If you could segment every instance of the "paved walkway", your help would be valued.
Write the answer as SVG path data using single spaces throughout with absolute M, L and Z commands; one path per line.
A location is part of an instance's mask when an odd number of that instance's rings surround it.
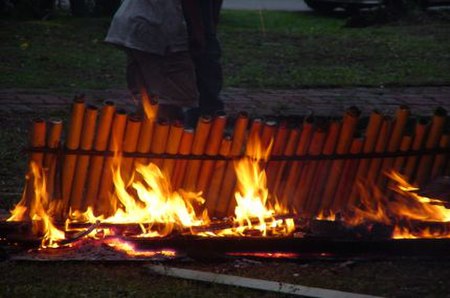
M 411 108 L 412 114 L 429 116 L 436 107 L 441 106 L 450 111 L 450 86 L 444 87 L 416 87 L 394 88 L 335 88 L 284 90 L 253 90 L 237 88 L 228 88 L 223 91 L 222 96 L 226 104 L 226 112 L 232 114 L 242 111 L 247 111 L 253 115 L 305 115 L 312 111 L 319 116 L 340 116 L 349 106 L 357 106 L 366 115 L 376 108 L 383 112 L 391 114 L 400 105 L 407 105 Z M 60 94 L 50 90 L 6 89 L 0 91 L 0 112 L 29 113 L 53 110 L 69 110 L 73 94 L 68 95 Z M 114 100 L 121 107 L 129 107 L 133 105 L 127 90 L 86 90 L 79 93 L 85 93 L 90 103 L 98 104 L 107 99 Z

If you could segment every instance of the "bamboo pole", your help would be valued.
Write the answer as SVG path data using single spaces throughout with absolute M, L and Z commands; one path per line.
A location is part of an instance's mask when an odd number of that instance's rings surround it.
M 175 122 L 171 124 L 169 131 L 168 138 L 165 151 L 168 154 L 173 154 L 173 155 L 177 154 L 179 149 L 184 128 L 183 127 L 183 123 L 179 121 L 175 121 Z M 176 159 L 164 159 L 163 163 L 162 170 L 165 176 L 170 180 L 173 174 L 176 162 Z M 173 180 L 171 184 L 173 186 Z
M 124 137 L 122 148 L 123 153 L 131 153 L 136 152 L 138 140 L 139 135 L 142 122 L 141 118 L 135 115 L 128 116 L 128 118 L 126 127 Z M 129 185 L 133 177 L 134 169 L 134 158 L 130 157 L 122 157 L 120 168 L 122 177 L 125 185 Z
M 83 205 L 83 197 L 87 174 L 88 174 L 88 169 L 90 156 L 86 155 L 82 155 L 78 157 L 74 175 L 70 201 L 70 207 L 72 211 L 81 210 Z M 93 106 L 88 106 L 85 113 L 84 117 L 83 126 L 80 147 L 83 150 L 91 150 L 94 142 L 94 136 L 98 111 L 97 107 Z
M 282 204 L 285 206 L 292 206 L 296 185 L 299 179 L 304 163 L 296 161 L 298 162 L 292 162 L 288 172 L 286 181 L 283 188 L 281 188 L 282 192 L 281 191 Z M 313 125 L 314 117 L 307 117 L 303 123 L 301 132 L 295 154 L 297 156 L 302 156 L 306 154 L 309 146 L 311 137 L 313 132 Z
M 206 146 L 205 154 L 208 156 L 216 156 L 219 154 L 220 148 L 223 142 L 223 136 L 226 124 L 226 118 L 225 114 L 221 114 L 216 116 L 212 124 L 210 135 L 210 137 Z M 212 174 L 214 167 L 215 161 L 211 160 L 204 160 L 202 162 L 198 180 L 197 182 L 196 189 L 204 193 L 208 190 L 210 181 L 212 178 Z
M 211 178 L 208 189 L 206 192 L 206 202 L 205 206 L 208 212 L 212 216 L 217 215 L 216 208 L 218 201 L 219 197 L 220 187 L 222 183 L 227 163 L 225 160 L 219 160 L 214 163 Z M 232 141 L 231 136 L 225 136 L 222 141 L 221 146 L 218 154 L 225 157 L 230 156 Z
M 141 125 L 140 133 L 138 139 L 138 143 L 136 148 L 136 152 L 141 153 L 149 153 L 151 149 L 153 137 L 155 123 L 155 119 L 151 117 L 151 119 L 146 116 L 144 116 L 143 121 Z M 143 165 L 147 164 L 149 159 L 145 157 L 138 157 L 140 158 L 135 158 L 134 163 L 135 161 L 135 166 L 138 164 L 143 164 Z
M 421 150 L 424 146 L 425 137 L 428 131 L 428 122 L 422 117 L 417 123 L 415 129 L 413 141 L 411 148 L 413 150 Z M 411 156 L 407 158 L 404 172 L 403 173 L 407 180 L 411 182 L 413 181 L 413 177 L 417 164 L 418 156 Z
M 104 161 L 98 193 L 98 198 L 96 203 L 95 214 L 98 215 L 111 215 L 115 210 L 112 200 L 113 188 L 113 171 L 113 159 L 116 157 L 106 157 Z M 127 114 L 122 110 L 118 110 L 114 115 L 108 147 L 108 150 L 116 153 L 121 152 L 127 119 Z
M 79 148 L 81 133 L 85 109 L 85 103 L 83 98 L 75 98 L 73 102 L 72 107 L 71 119 L 69 124 L 67 138 L 65 144 L 66 148 L 71 150 L 75 150 Z M 62 172 L 62 207 L 63 212 L 67 212 L 69 208 L 70 197 L 71 193 L 77 158 L 77 155 L 66 155 L 64 158 L 64 162 Z M 65 217 L 63 214 L 62 216 L 64 219 Z
M 283 155 L 287 142 L 288 142 L 289 130 L 287 126 L 287 122 L 284 121 L 279 124 L 273 143 L 272 154 L 280 156 Z M 281 162 L 275 161 L 269 161 L 267 165 L 266 173 L 267 177 L 267 186 L 269 190 L 269 193 L 273 194 L 273 196 L 276 200 L 275 190 L 276 180 L 277 174 L 278 176 L 278 171 L 281 165 Z
M 297 187 L 295 189 L 295 196 L 292 204 L 298 214 L 312 214 L 312 200 L 308 201 L 308 198 L 310 194 L 311 188 L 313 184 L 314 177 L 315 179 L 318 162 L 314 161 L 307 161 L 304 165 Z M 308 154 L 312 156 L 316 156 L 321 154 L 324 146 L 327 134 L 326 124 L 319 124 L 313 133 L 312 137 L 311 144 L 308 149 Z
M 215 205 L 216 214 L 219 216 L 223 216 L 227 215 L 229 202 L 228 201 L 233 194 L 236 184 L 236 176 L 234 168 L 234 164 L 231 160 L 226 163 L 221 186 L 221 191 L 218 195 L 217 202 Z M 236 157 L 240 155 L 242 151 L 246 151 L 245 146 L 245 139 L 247 128 L 249 122 L 249 118 L 247 113 L 241 112 L 238 116 L 235 123 L 230 152 L 229 155 L 231 157 Z M 255 123 L 260 123 L 260 120 Z M 252 126 L 253 126 L 255 122 L 254 120 Z
M 187 159 L 180 159 L 176 161 L 174 171 L 172 176 L 173 186 L 175 190 L 182 188 L 183 179 L 185 175 L 187 164 Z M 191 153 L 192 145 L 194 137 L 194 129 L 185 129 L 182 136 L 178 153 L 181 155 L 188 155 Z
M 313 177 L 310 188 L 309 197 L 307 201 L 308 204 L 305 209 L 307 210 L 308 215 L 315 215 L 318 211 L 322 209 L 322 196 L 321 196 L 325 186 L 324 177 L 327 177 L 332 161 L 328 160 L 314 162 L 317 167 L 316 173 Z M 340 121 L 332 121 L 329 126 L 327 136 L 323 147 L 322 154 L 325 155 L 331 155 L 335 153 L 336 147 L 342 124 Z M 304 190 L 300 188 L 297 188 L 296 193 L 299 194 Z
M 377 110 L 373 110 L 370 116 L 368 125 L 367 125 L 364 137 L 363 153 L 371 153 L 374 151 L 379 134 L 383 121 L 383 117 L 381 113 Z M 359 163 L 358 168 L 356 172 L 356 178 L 355 183 L 351 186 L 352 188 L 348 205 L 353 206 L 357 200 L 359 194 L 359 190 L 358 185 L 366 180 L 370 164 L 370 159 L 362 159 Z
M 236 202 L 234 198 L 236 191 L 236 184 L 237 180 L 235 166 L 235 162 L 229 162 L 226 169 L 226 172 L 222 187 L 221 195 L 219 201 L 219 206 L 218 210 L 222 216 L 225 216 L 233 214 L 236 206 Z M 246 145 L 245 152 L 246 156 L 252 156 L 254 155 L 257 144 L 260 144 L 261 136 L 263 125 L 263 121 L 259 118 L 255 118 L 252 122 L 249 133 Z M 227 207 L 224 207 L 225 213 L 222 212 L 222 203 Z
M 400 147 L 400 151 L 402 152 L 406 152 L 410 150 L 413 140 L 413 136 L 411 135 L 404 135 L 401 142 Z M 395 158 L 393 166 L 393 170 L 397 172 L 402 172 L 404 166 L 407 158 L 403 156 L 401 156 Z
M 355 159 L 350 159 L 345 161 L 343 169 L 338 186 L 336 192 L 335 204 L 336 206 L 335 210 L 340 210 L 345 211 L 349 207 L 348 203 L 350 198 L 350 193 L 355 182 L 356 176 L 356 171 L 358 167 L 359 160 Z M 364 143 L 362 138 L 355 138 L 352 142 L 350 150 L 350 154 L 358 154 L 362 152 Z
M 387 146 L 392 125 L 392 118 L 385 116 L 382 124 L 375 148 L 375 153 L 381 153 L 385 152 Z M 379 176 L 380 172 L 381 163 L 382 159 L 380 158 L 373 158 L 370 162 L 367 179 L 369 183 L 373 186 L 376 182 L 376 178 Z
M 115 106 L 113 101 L 105 101 L 101 110 L 94 144 L 94 149 L 98 152 L 102 152 L 106 150 L 108 145 L 108 140 L 111 133 L 111 128 L 115 111 Z M 104 156 L 98 155 L 91 158 L 88 175 L 85 203 L 83 207 L 83 211 L 89 207 L 95 208 L 100 182 L 102 178 L 102 173 L 103 165 L 105 160 Z
M 431 179 L 435 179 L 439 176 L 444 174 L 445 164 L 446 164 L 450 154 L 449 152 L 446 153 L 438 154 L 435 158 L 432 169 L 431 174 Z M 445 148 L 449 149 L 450 141 L 449 142 L 450 136 L 449 134 L 443 134 L 439 142 L 439 148 L 445 149 Z
M 437 108 L 433 116 L 431 125 L 425 144 L 425 149 L 434 149 L 438 147 L 441 136 L 442 137 L 444 129 L 447 116 L 447 111 L 442 108 Z M 423 186 L 429 180 L 429 176 L 432 170 L 434 155 L 424 155 L 421 156 L 416 174 L 415 183 L 419 186 Z
M 208 139 L 212 125 L 212 118 L 209 116 L 201 116 L 197 124 L 196 130 L 194 136 L 191 153 L 194 155 L 203 155 L 205 151 L 206 147 L 206 143 Z M 196 186 L 198 181 L 199 173 L 201 165 L 201 160 L 190 160 L 187 164 L 187 170 L 185 175 L 183 184 L 185 189 L 191 191 L 198 191 Z
M 285 160 L 281 161 L 280 165 L 277 171 L 275 178 L 275 182 L 273 188 L 273 193 L 277 199 L 281 199 L 282 190 L 283 190 L 285 182 L 287 178 L 287 173 L 290 168 L 286 167 L 292 163 Z M 293 156 L 295 153 L 296 147 L 299 141 L 300 133 L 300 129 L 295 128 L 290 130 L 286 146 L 284 150 L 283 155 L 287 157 Z M 283 202 L 281 202 L 282 206 L 289 209 L 289 206 Z
M 336 154 L 344 154 L 348 153 L 355 133 L 359 118 L 360 112 L 356 107 L 349 107 L 346 112 L 343 119 L 342 126 L 336 148 Z M 331 164 L 330 172 L 326 180 L 325 188 L 323 193 L 322 204 L 325 211 L 330 209 L 334 210 L 338 206 L 334 205 L 335 193 L 344 162 L 343 160 L 334 160 Z
M 54 199 L 55 189 L 55 180 L 57 163 L 58 157 L 56 153 L 46 153 L 44 157 L 44 165 L 43 165 L 46 170 L 47 184 L 47 191 L 49 199 L 52 200 Z M 52 120 L 48 123 L 50 123 L 50 127 L 48 136 L 46 144 L 47 148 L 52 149 L 56 149 L 60 147 L 61 142 L 61 138 L 63 126 L 62 120 Z
M 154 154 L 162 154 L 165 152 L 167 141 L 168 143 L 168 138 L 170 127 L 169 123 L 168 121 L 164 119 L 160 119 L 155 125 L 153 136 L 153 142 L 152 140 L 150 151 Z M 162 168 L 163 160 L 160 158 L 151 158 L 150 161 L 160 168 Z
M 408 106 L 402 105 L 397 109 L 396 114 L 395 120 L 393 124 L 392 132 L 390 136 L 389 141 L 385 150 L 390 153 L 399 151 L 400 146 L 401 142 L 410 113 L 410 110 Z M 377 183 L 380 189 L 384 189 L 387 182 L 387 178 L 385 173 L 391 171 L 395 158 L 383 158 L 380 173 L 378 177 Z

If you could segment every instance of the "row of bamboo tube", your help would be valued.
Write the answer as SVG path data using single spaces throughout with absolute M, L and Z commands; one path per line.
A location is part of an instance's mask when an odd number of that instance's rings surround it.
M 227 118 L 225 114 L 201 117 L 195 130 L 185 129 L 179 121 L 170 122 L 156 118 L 158 105 L 145 98 L 151 116 L 137 117 L 116 109 L 114 103 L 108 101 L 100 108 L 86 104 L 82 98 L 76 98 L 73 103 L 70 121 L 63 147 L 72 150 L 88 150 L 133 153 L 175 154 L 213 157 L 209 160 L 149 158 L 145 157 L 123 157 L 120 166 L 121 174 L 126 184 L 131 179 L 136 164 L 154 162 L 170 181 L 174 190 L 181 188 L 192 191 L 202 191 L 206 200 L 205 207 L 211 216 L 232 216 L 235 205 L 236 175 L 233 161 L 212 159 L 218 156 L 235 158 L 248 153 L 253 137 L 259 137 L 263 148 L 270 149 L 270 156 L 285 156 L 287 160 L 271 160 L 261 163 L 266 171 L 271 203 L 278 202 L 299 214 L 311 216 L 330 211 L 342 211 L 358 202 L 360 185 L 375 185 L 386 192 L 390 183 L 383 173 L 393 169 L 406 176 L 409 181 L 421 185 L 438 176 L 450 174 L 449 150 L 437 155 L 405 156 L 382 158 L 304 160 L 288 160 L 295 157 L 342 154 L 379 153 L 441 148 L 449 148 L 449 135 L 446 129 L 447 112 L 439 107 L 429 120 L 412 118 L 408 107 L 400 106 L 393 117 L 374 110 L 370 115 L 367 124 L 362 123 L 359 110 L 354 107 L 349 108 L 341 119 L 317 119 L 313 116 L 305 117 L 301 123 L 292 124 L 257 118 L 251 121 L 247 113 L 241 112 L 235 119 L 231 136 L 225 133 Z M 64 154 L 61 160 L 56 153 L 31 152 L 29 159 L 45 169 L 48 192 L 52 200 L 60 200 L 63 205 L 62 220 L 70 209 L 83 211 L 91 206 L 97 214 L 111 215 L 120 202 L 115 199 L 111 168 L 114 160 L 112 156 L 102 155 Z M 33 122 L 30 147 L 58 148 L 62 142 L 62 122 L 58 120 L 46 122 L 40 119 Z M 29 203 L 33 196 L 31 179 L 27 179 L 27 198 Z

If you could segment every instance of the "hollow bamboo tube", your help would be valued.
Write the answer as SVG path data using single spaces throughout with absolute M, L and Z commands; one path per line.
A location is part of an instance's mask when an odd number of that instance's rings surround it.
M 223 135 L 226 124 L 226 118 L 225 114 L 217 115 L 213 121 L 210 133 L 210 137 L 206 146 L 205 154 L 209 156 L 215 156 L 219 153 L 221 144 L 223 143 Z M 199 177 L 197 182 L 196 189 L 205 193 L 207 192 L 210 180 L 211 180 L 214 167 L 215 161 L 211 160 L 204 160 L 201 164 L 201 168 L 199 173 Z
M 439 176 L 444 174 L 444 170 L 449 156 L 449 152 L 445 153 L 436 155 L 431 172 L 431 179 L 435 179 Z M 443 134 L 439 142 L 439 148 L 446 149 L 444 148 L 449 149 L 450 141 L 449 142 L 450 136 L 449 134 Z
M 132 153 L 136 151 L 140 129 L 142 123 L 142 119 L 135 115 L 131 115 L 133 116 L 128 117 L 122 148 L 123 153 Z M 132 178 L 134 170 L 134 159 L 131 157 L 122 157 L 120 168 L 122 177 L 125 185 L 128 185 Z
M 358 167 L 359 159 L 350 159 L 345 161 L 343 169 L 338 186 L 336 192 L 336 197 L 334 202 L 335 206 L 334 210 L 346 211 L 348 207 L 348 203 L 350 198 L 350 193 L 355 182 L 356 175 L 356 171 Z M 363 138 L 357 138 L 352 141 L 352 144 L 350 150 L 350 154 L 358 154 L 362 152 L 363 148 Z
M 284 186 L 281 190 L 281 201 L 284 206 L 292 206 L 293 198 L 295 194 L 296 183 L 298 182 L 301 172 L 303 164 L 302 162 L 292 162 L 289 169 Z M 308 116 L 302 126 L 301 132 L 295 154 L 297 156 L 302 156 L 306 154 L 309 146 L 311 137 L 313 132 L 313 123 L 314 119 Z
M 222 183 L 225 172 L 227 162 L 224 160 L 219 160 L 214 163 L 212 171 L 211 180 L 208 186 L 205 197 L 206 201 L 205 206 L 210 216 L 217 216 L 216 207 L 219 197 L 220 187 Z M 219 155 L 226 157 L 230 155 L 231 150 L 232 140 L 230 136 L 226 136 L 222 141 L 221 146 L 219 151 Z
M 69 128 L 65 145 L 66 149 L 74 150 L 79 149 L 81 132 L 83 121 L 85 109 L 85 103 L 83 98 L 75 98 L 72 107 L 71 119 L 69 124 Z M 71 193 L 77 158 L 77 155 L 67 155 L 64 157 L 64 161 L 62 173 L 62 204 L 64 212 L 68 211 Z
M 351 107 L 347 109 L 342 122 L 342 126 L 336 148 L 336 154 L 344 154 L 348 153 L 355 133 L 359 118 L 360 112 L 356 107 Z M 330 172 L 326 180 L 325 188 L 323 193 L 322 204 L 323 209 L 327 210 L 331 208 L 336 207 L 333 203 L 335 196 L 335 192 L 341 173 L 344 162 L 343 160 L 334 160 L 331 164 Z
M 322 207 L 322 193 L 324 190 L 324 177 L 327 177 L 332 161 L 326 160 L 314 162 L 316 164 L 317 168 L 316 172 L 310 184 L 310 191 L 305 195 L 308 195 L 307 206 L 304 208 L 309 215 L 315 215 Z M 323 155 L 331 155 L 335 153 L 337 143 L 341 128 L 342 123 L 339 121 L 332 121 L 329 126 L 327 135 L 324 146 L 322 152 Z M 296 190 L 296 194 L 301 194 L 304 190 L 298 187 Z M 300 186 L 301 180 L 299 184 Z
M 381 113 L 377 110 L 373 110 L 370 116 L 368 125 L 367 125 L 364 137 L 363 153 L 372 153 L 375 147 L 383 121 L 383 117 Z M 366 180 L 367 174 L 370 164 L 370 159 L 361 159 L 358 165 L 356 172 L 356 179 L 354 185 L 351 185 L 352 189 L 348 203 L 348 205 L 354 205 L 359 195 L 359 191 L 358 184 Z
M 413 136 L 411 135 L 403 135 L 399 150 L 402 152 L 406 152 L 410 150 L 413 140 Z M 402 156 L 395 158 L 393 166 L 393 170 L 397 172 L 402 172 L 404 165 L 405 165 L 406 157 Z
M 178 151 L 183 133 L 184 128 L 182 122 L 176 120 L 170 127 L 165 152 L 168 154 L 172 154 L 174 155 L 178 153 Z M 164 159 L 163 163 L 162 170 L 165 176 L 170 180 L 172 176 L 176 162 L 175 159 Z
M 46 153 L 44 157 L 44 165 L 43 165 L 46 170 L 47 186 L 47 191 L 49 199 L 53 201 L 55 190 L 55 180 L 57 161 L 58 157 L 56 153 Z M 53 149 L 59 148 L 61 142 L 61 138 L 63 126 L 62 120 L 57 120 L 52 120 L 48 123 L 50 123 L 50 127 L 48 136 L 46 144 L 48 148 Z
M 162 154 L 165 152 L 167 141 L 168 143 L 168 138 L 170 127 L 169 123 L 168 121 L 164 119 L 160 119 L 155 125 L 153 135 L 153 140 L 151 144 L 151 150 L 150 148 L 151 153 L 156 154 Z M 159 158 L 151 158 L 150 161 L 160 168 L 162 168 L 163 159 Z
M 174 171 L 172 177 L 173 188 L 176 190 L 182 187 L 183 180 L 185 173 L 187 165 L 187 159 L 180 159 L 176 161 Z M 185 129 L 183 132 L 178 153 L 181 155 L 188 155 L 191 153 L 192 145 L 194 137 L 194 129 Z
M 88 171 L 89 162 L 90 156 L 86 155 L 80 155 L 77 160 L 71 194 L 70 203 L 70 207 L 72 211 L 82 210 L 83 200 L 84 188 Z M 93 106 L 88 106 L 85 112 L 82 131 L 83 133 L 81 137 L 80 148 L 83 150 L 91 150 L 93 146 L 94 140 L 94 136 L 98 111 L 97 107 Z
M 136 150 L 136 152 L 143 153 L 149 153 L 151 148 L 153 135 L 153 131 L 154 129 L 155 123 L 154 119 L 149 119 L 145 117 L 144 118 L 141 125 L 140 133 L 138 138 L 138 142 Z M 148 163 L 148 158 L 144 157 L 139 157 L 134 160 L 135 164 L 142 164 L 144 165 Z
M 208 139 L 212 125 L 212 118 L 209 116 L 201 116 L 197 124 L 196 130 L 194 136 L 191 153 L 194 155 L 203 155 L 205 151 L 206 147 L 206 143 Z M 197 191 L 196 185 L 197 185 L 201 164 L 201 160 L 190 160 L 187 164 L 187 170 L 185 175 L 183 184 L 185 189 L 192 191 Z
M 44 154 L 42 153 L 34 152 L 29 155 L 29 159 L 28 172 L 26 176 L 26 180 L 23 198 L 25 199 L 25 207 L 27 207 L 27 212 L 29 212 L 32 207 L 35 196 L 34 178 L 33 174 L 31 170 L 31 163 L 35 163 L 40 170 L 43 162 Z M 29 145 L 33 148 L 45 147 L 46 127 L 46 123 L 42 118 L 33 120 L 31 132 L 29 140 Z
M 434 149 L 438 147 L 441 136 L 442 137 L 447 116 L 447 111 L 442 108 L 437 108 L 433 116 L 430 129 L 425 143 L 425 149 Z M 421 156 L 416 174 L 415 183 L 419 186 L 423 186 L 429 180 L 429 176 L 432 169 L 434 156 L 432 155 L 425 155 Z
M 391 153 L 399 150 L 401 142 L 410 113 L 409 107 L 402 105 L 397 109 L 394 123 L 393 124 L 392 132 L 390 136 L 389 141 L 387 145 L 386 151 Z M 378 177 L 377 183 L 380 189 L 384 189 L 386 185 L 387 181 L 387 177 L 384 173 L 391 171 L 395 158 L 383 158 L 380 173 Z
M 105 158 L 99 154 L 95 156 L 91 157 L 88 175 L 85 200 L 83 210 L 86 210 L 88 207 L 95 208 L 98 192 L 100 182 L 102 178 L 102 171 Z M 101 110 L 98 123 L 94 145 L 94 150 L 98 152 L 102 152 L 106 150 L 108 145 L 108 140 L 111 133 L 111 128 L 115 110 L 114 102 L 110 101 L 105 101 Z
M 304 165 L 300 178 L 298 182 L 298 187 L 296 187 L 293 203 L 294 210 L 299 214 L 311 214 L 311 207 L 313 203 L 312 200 L 308 203 L 308 199 L 314 177 L 315 177 L 318 163 L 315 161 L 307 161 Z M 321 154 L 325 143 L 327 133 L 325 125 L 319 125 L 314 131 L 312 136 L 311 143 L 308 149 L 308 154 L 312 156 L 316 156 Z
M 292 163 L 287 161 L 281 161 L 280 165 L 277 171 L 275 178 L 275 182 L 273 188 L 273 192 L 276 198 L 280 200 L 283 187 L 286 180 L 287 173 L 289 169 L 287 165 Z M 296 147 L 298 143 L 300 135 L 300 129 L 295 128 L 290 131 L 285 149 L 283 153 L 284 156 L 289 157 L 295 154 Z M 284 206 L 282 207 L 288 208 L 287 203 L 286 205 L 284 201 L 280 203 Z
M 218 216 L 225 216 L 228 210 L 229 199 L 234 193 L 235 186 L 236 182 L 236 177 L 234 169 L 234 163 L 231 161 L 227 161 L 225 167 L 220 195 L 217 201 L 215 209 Z M 229 156 L 234 157 L 241 155 L 241 153 L 246 151 L 245 140 L 248 126 L 249 122 L 249 118 L 248 114 L 244 112 L 240 112 L 235 122 L 230 152 L 229 151 Z M 257 124 L 261 122 L 262 121 L 258 120 Z M 252 126 L 253 126 L 255 122 L 254 120 Z
M 235 166 L 234 162 L 229 162 L 227 165 L 225 176 L 222 186 L 222 190 L 220 194 L 219 203 L 217 209 L 221 216 L 226 216 L 234 213 L 235 208 L 236 204 L 234 197 L 236 190 L 236 175 Z M 250 129 L 247 141 L 245 151 L 246 156 L 254 156 L 257 149 L 256 146 L 261 143 L 261 135 L 263 126 L 263 122 L 261 118 L 253 119 Z
M 412 146 L 411 147 L 412 150 L 421 150 L 424 146 L 425 137 L 427 133 L 428 129 L 428 122 L 423 118 L 417 122 L 415 129 Z M 413 181 L 413 175 L 417 166 L 418 156 L 411 156 L 407 158 L 405 168 L 403 173 L 407 180 L 411 182 Z
M 385 115 L 375 147 L 375 153 L 381 153 L 385 152 L 389 139 L 392 123 L 392 119 Z M 381 164 L 382 160 L 381 158 L 372 158 L 368 170 L 368 174 L 367 179 L 370 184 L 373 185 L 376 183 L 376 180 L 380 173 Z
M 279 156 L 283 155 L 288 139 L 289 131 L 288 127 L 286 122 L 281 122 L 279 125 L 274 138 L 272 151 L 272 155 L 277 155 Z M 266 168 L 267 182 L 267 186 L 269 190 L 269 193 L 273 194 L 274 199 L 277 199 L 274 191 L 274 187 L 276 183 L 276 177 L 278 173 L 278 169 L 281 167 L 281 162 L 269 161 Z
M 114 205 L 112 201 L 113 187 L 112 173 L 113 167 L 113 159 L 116 157 L 106 157 L 104 161 L 98 192 L 95 213 L 97 215 L 111 215 L 114 211 Z M 118 110 L 115 114 L 113 119 L 110 136 L 108 147 L 108 150 L 117 153 L 121 151 L 123 143 L 123 139 L 127 120 L 127 114 L 122 110 Z

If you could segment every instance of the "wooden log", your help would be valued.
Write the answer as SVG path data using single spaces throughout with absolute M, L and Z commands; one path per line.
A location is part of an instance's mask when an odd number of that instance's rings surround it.
M 439 148 L 446 149 L 447 149 L 447 153 L 438 154 L 435 158 L 434 161 L 431 173 L 431 179 L 434 179 L 442 175 L 444 175 L 445 166 L 449 157 L 450 153 L 448 149 L 449 149 L 450 143 L 449 138 L 450 140 L 450 135 L 448 134 L 443 134 L 439 142 Z
M 113 178 L 112 180 L 113 161 L 114 157 L 106 157 L 104 163 L 100 182 L 99 187 L 98 195 L 98 199 L 96 203 L 95 214 L 98 215 L 103 215 L 107 216 L 112 214 L 115 211 L 112 200 L 113 190 Z M 123 141 L 127 120 L 127 116 L 126 112 L 122 110 L 117 110 L 114 116 L 111 130 L 111 134 L 108 146 L 109 151 L 114 151 L 117 155 L 122 149 Z
M 439 142 L 443 134 L 444 129 L 447 116 L 447 111 L 442 108 L 438 108 L 435 112 L 432 119 L 431 125 L 425 144 L 425 149 L 434 149 L 439 146 Z M 416 173 L 415 182 L 419 187 L 424 185 L 425 183 L 429 181 L 429 177 L 432 169 L 434 157 L 433 155 L 423 155 L 420 159 L 417 171 Z
M 344 116 L 342 126 L 339 137 L 336 149 L 336 154 L 345 154 L 349 152 L 353 138 L 355 134 L 359 118 L 360 112 L 356 107 L 350 107 L 346 112 Z M 331 164 L 330 172 L 327 178 L 326 186 L 323 195 L 323 201 L 322 205 L 324 210 L 330 210 L 328 209 L 336 210 L 339 206 L 334 203 L 335 197 L 335 192 L 337 187 L 344 163 L 344 160 L 334 160 Z
M 168 154 L 177 154 L 179 149 L 184 128 L 183 127 L 183 123 L 179 121 L 175 121 L 175 122 L 171 124 L 169 131 L 168 138 L 165 151 Z M 170 180 L 173 174 L 176 162 L 176 159 L 164 159 L 163 162 L 162 170 L 165 176 Z
M 44 162 L 43 166 L 46 172 L 47 190 L 49 200 L 53 200 L 55 192 L 55 188 L 60 186 L 55 184 L 55 180 L 57 165 L 58 157 L 57 153 L 46 153 L 44 157 Z M 58 120 L 52 120 L 48 123 L 50 124 L 49 132 L 46 144 L 47 148 L 52 149 L 56 149 L 60 147 L 61 143 L 61 138 L 63 126 L 62 120 L 56 119 Z
M 206 146 L 205 154 L 208 156 L 218 156 L 223 140 L 223 136 L 226 124 L 226 117 L 224 113 L 223 114 L 217 115 L 213 121 L 210 133 L 210 137 Z M 213 160 L 205 160 L 202 161 L 198 179 L 196 186 L 196 190 L 206 193 L 208 190 L 214 167 L 215 161 Z
M 392 153 L 393 152 L 397 152 L 400 148 L 401 142 L 410 113 L 409 107 L 402 105 L 397 109 L 394 123 L 393 124 L 392 132 L 390 136 L 389 141 L 386 148 L 386 152 Z M 385 189 L 387 181 L 387 177 L 385 173 L 392 171 L 393 163 L 394 165 L 395 158 L 384 158 L 381 165 L 380 174 L 377 179 L 377 184 L 380 189 Z
M 331 160 L 316 161 L 317 167 L 316 174 L 315 174 L 311 183 L 311 191 L 308 198 L 307 202 L 308 204 L 306 208 L 305 208 L 310 216 L 316 215 L 322 208 L 322 194 L 325 188 L 324 177 L 328 177 L 327 176 L 331 166 L 332 162 Z M 321 153 L 324 155 L 331 155 L 335 153 L 337 143 L 341 128 L 342 123 L 339 121 L 332 121 L 329 126 L 327 135 L 323 149 Z M 296 193 L 300 193 L 302 190 L 297 188 Z
M 227 166 L 226 171 L 225 177 L 222 186 L 221 195 L 219 201 L 219 205 L 218 212 L 222 212 L 222 203 L 227 207 L 224 207 L 225 212 L 220 215 L 223 216 L 227 216 L 233 214 L 236 206 L 235 194 L 236 190 L 236 173 L 235 166 L 234 162 L 229 162 Z M 259 118 L 254 118 L 249 132 L 248 139 L 246 145 L 245 156 L 253 156 L 255 151 L 255 147 L 261 143 L 261 135 L 264 122 Z
M 415 129 L 412 146 L 411 147 L 412 150 L 418 150 L 423 149 L 426 135 L 428 131 L 428 122 L 424 118 L 420 118 L 416 125 Z M 403 172 L 404 176 L 406 177 L 409 182 L 413 181 L 413 176 L 417 166 L 418 156 L 411 156 L 407 158 L 405 168 Z
M 206 198 L 205 208 L 206 208 L 210 216 L 217 216 L 217 206 L 219 199 L 219 195 L 225 172 L 227 163 L 225 160 L 217 160 L 214 164 L 212 171 L 211 178 L 208 189 L 207 189 L 205 198 Z M 230 156 L 232 144 L 232 138 L 226 135 L 222 141 L 221 146 L 219 151 L 219 155 L 226 157 Z
M 172 178 L 173 183 L 172 184 L 175 190 L 182 188 L 183 179 L 185 175 L 187 164 L 187 159 L 180 159 L 176 161 L 175 167 Z M 191 153 L 192 145 L 194 137 L 194 129 L 185 129 L 182 136 L 178 153 L 181 155 L 188 155 Z
M 212 125 L 212 118 L 209 116 L 201 116 L 197 124 L 196 130 L 194 136 L 191 153 L 194 155 L 202 155 L 204 154 Z M 190 160 L 187 165 L 187 169 L 183 184 L 185 189 L 191 191 L 197 191 L 200 190 L 196 188 L 198 180 L 200 168 L 201 168 L 201 160 Z
M 309 202 L 308 199 L 310 196 L 310 192 L 315 191 L 310 189 L 313 185 L 313 180 L 316 176 L 318 162 L 314 161 L 307 161 L 304 165 L 297 187 L 295 189 L 295 198 L 293 202 L 294 210 L 299 214 L 309 214 L 313 213 L 312 209 L 313 203 L 312 198 Z M 308 154 L 312 156 L 316 156 L 321 154 L 326 140 L 327 134 L 327 129 L 325 123 L 318 126 L 313 133 L 311 144 L 308 149 Z
M 80 155 L 77 160 L 74 176 L 71 194 L 70 203 L 70 209 L 73 211 L 77 211 L 81 210 L 83 205 L 84 191 L 88 170 L 90 155 Z M 81 140 L 80 145 L 80 149 L 85 150 L 91 150 L 93 146 L 98 111 L 97 107 L 93 106 L 88 106 L 85 113 L 84 117 L 83 126 Z
M 99 186 L 102 179 L 102 172 L 105 156 L 98 155 L 91 157 L 90 166 L 89 168 L 85 201 L 83 208 L 84 211 L 89 207 L 95 209 L 97 198 L 99 191 Z M 101 153 L 107 149 L 109 137 L 110 137 L 112 124 L 115 111 L 115 104 L 111 101 L 105 101 L 101 110 L 99 118 L 94 145 L 94 150 Z
M 151 144 L 151 150 L 150 148 L 151 153 L 156 154 L 163 154 L 165 151 L 169 133 L 170 127 L 169 123 L 168 121 L 164 119 L 160 119 L 155 125 L 153 136 L 153 140 Z M 160 168 L 162 168 L 163 160 L 160 158 L 151 158 L 150 161 Z
M 69 124 L 67 138 L 66 137 L 65 147 L 70 150 L 75 150 L 79 148 L 81 136 L 81 132 L 83 121 L 85 109 L 85 103 L 83 98 L 75 98 L 72 107 L 71 119 Z M 62 172 L 62 207 L 63 212 L 67 212 L 69 208 L 70 199 L 77 158 L 77 155 L 65 155 L 64 158 L 64 162 Z M 62 218 L 66 218 L 64 214 L 61 214 Z
M 294 195 L 295 197 L 295 188 L 300 176 L 303 164 L 302 162 L 292 162 L 286 177 L 286 181 L 283 188 L 281 193 L 282 203 L 285 206 L 292 206 Z M 310 142 L 313 131 L 313 127 L 314 117 L 307 117 L 304 122 L 302 126 L 301 132 L 295 154 L 297 156 L 301 156 L 306 155 Z

